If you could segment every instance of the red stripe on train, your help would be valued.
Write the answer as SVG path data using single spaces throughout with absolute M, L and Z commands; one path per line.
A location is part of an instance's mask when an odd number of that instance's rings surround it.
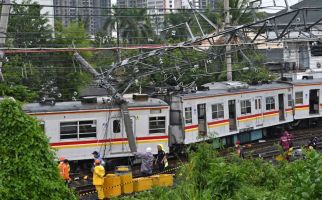
M 208 122 L 208 125 L 212 125 L 217 124 L 229 122 L 229 121 L 227 118 L 226 120 L 222 120 L 210 122 Z
M 197 128 L 199 126 L 197 125 L 190 125 L 192 126 L 187 126 L 186 125 L 185 130 L 188 129 Z
M 50 143 L 51 146 L 60 146 L 69 145 L 86 144 L 98 143 L 111 142 L 123 142 L 128 141 L 127 138 L 115 138 L 113 139 L 96 140 L 78 141 L 74 141 L 62 142 Z M 168 136 L 154 136 L 152 137 L 138 137 L 135 139 L 139 141 L 144 140 L 155 140 L 164 139 L 168 139 Z
M 303 105 L 299 106 L 295 106 L 295 108 L 302 108 L 309 107 L 309 105 Z

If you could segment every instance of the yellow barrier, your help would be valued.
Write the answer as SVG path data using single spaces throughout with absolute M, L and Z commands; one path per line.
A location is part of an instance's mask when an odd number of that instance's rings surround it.
M 174 186 L 173 185 L 173 174 L 159 174 L 161 175 L 157 175 L 151 176 L 153 182 L 153 186 L 168 187 Z
M 133 181 L 132 174 L 130 173 L 128 174 L 120 175 L 121 183 L 122 187 L 121 185 L 122 194 L 129 194 L 133 192 Z
M 139 178 L 133 179 L 134 186 L 133 184 L 133 186 L 134 192 L 138 192 L 148 190 L 152 188 L 152 178 L 148 177 L 143 177 L 145 178 Z
M 115 174 L 119 176 L 120 176 L 121 180 L 121 186 L 122 194 L 128 194 L 133 193 L 133 181 L 132 174 L 131 170 L 129 166 L 117 166 L 116 169 Z
M 104 182 L 103 189 L 105 198 L 111 198 L 116 197 L 121 195 L 121 178 L 119 176 L 112 174 L 107 174 L 105 178 L 104 177 Z

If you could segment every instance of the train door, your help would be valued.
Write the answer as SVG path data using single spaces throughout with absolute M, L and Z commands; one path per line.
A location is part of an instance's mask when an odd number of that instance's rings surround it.
M 206 136 L 207 134 L 207 126 L 206 109 L 206 104 L 198 104 L 197 107 L 198 122 L 198 126 L 199 134 L 202 136 Z
M 319 112 L 319 90 L 317 89 L 313 89 L 315 90 L 310 90 L 309 97 L 309 109 L 310 109 L 309 113 L 312 114 L 318 114 Z
M 107 150 L 109 145 L 109 149 L 112 154 L 123 153 L 130 153 L 131 151 L 128 143 L 127 136 L 125 131 L 125 127 L 124 122 L 122 118 L 111 118 L 110 126 L 111 127 L 107 129 L 110 130 L 110 134 L 105 133 L 107 136 L 104 135 L 104 139 L 106 140 L 106 146 Z M 131 117 L 133 132 L 133 133 L 136 138 L 136 129 L 135 125 L 136 125 L 135 117 Z
M 230 131 L 235 131 L 237 130 L 236 115 L 236 100 L 230 100 L 228 101 L 229 117 L 229 127 Z
M 255 97 L 255 108 L 256 122 L 256 126 L 262 126 L 263 124 L 263 119 L 262 104 L 262 97 Z
M 285 119 L 285 113 L 284 98 L 284 94 L 278 94 L 279 110 L 279 119 L 280 121 L 284 121 Z

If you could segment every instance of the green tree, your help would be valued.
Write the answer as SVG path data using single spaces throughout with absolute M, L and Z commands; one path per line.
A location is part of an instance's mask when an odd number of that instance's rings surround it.
M 193 19 L 191 13 L 192 15 L 191 11 L 187 10 L 179 10 L 178 12 L 174 13 L 169 13 L 171 14 L 165 16 L 164 24 L 166 28 L 167 27 L 176 26 L 180 24 L 188 22 L 190 25 L 190 27 L 192 23 L 190 23 L 192 20 Z M 174 28 L 164 33 L 167 40 L 171 43 L 188 40 L 187 39 L 189 38 L 189 33 L 185 25 L 181 25 L 180 27 Z
M 58 87 L 58 91 L 62 94 L 62 99 L 70 99 L 74 96 L 74 92 L 78 92 L 81 88 L 88 84 L 92 77 L 88 74 L 83 72 L 82 68 L 73 60 L 73 53 L 55 53 L 55 56 L 60 58 L 60 62 L 47 63 L 53 66 L 50 72 L 50 77 L 47 78 L 47 81 L 51 81 L 55 83 L 53 84 Z M 56 34 L 54 42 L 58 45 L 67 46 L 73 46 L 78 48 L 85 47 L 90 47 L 91 43 L 89 39 L 89 35 L 87 34 L 83 23 L 79 22 L 72 22 L 69 26 L 65 27 L 57 21 L 55 25 Z M 81 52 L 82 56 L 87 59 L 92 56 L 92 52 Z
M 38 95 L 36 92 L 32 91 L 25 86 L 21 85 L 14 85 L 0 84 L 0 96 L 7 96 L 12 97 L 20 101 L 25 102 L 31 102 L 35 101 L 38 97 Z
M 7 44 L 14 47 L 34 47 L 45 46 L 50 41 L 52 32 L 52 28 L 48 23 L 48 19 L 43 15 L 39 13 L 42 8 L 39 4 L 30 0 L 24 0 L 21 4 L 17 4 L 14 0 L 9 19 L 8 30 L 8 35 Z M 24 6 L 24 4 L 30 5 L 32 6 Z
M 57 165 L 54 160 L 54 153 L 48 144 L 48 140 L 37 121 L 33 117 L 29 116 L 22 111 L 21 105 L 13 100 L 5 99 L 0 104 L 0 134 L 1 138 L 0 145 L 0 193 L 1 199 L 16 199 L 27 200 L 32 199 L 36 200 L 69 199 L 76 199 L 76 198 L 72 191 L 67 187 L 59 176 Z
M 113 30 L 118 32 L 119 36 L 123 43 L 136 44 L 149 43 L 149 39 L 153 38 L 153 32 L 150 21 L 149 17 L 147 14 L 147 10 L 143 8 L 129 9 L 114 9 L 114 15 L 107 18 L 103 28 L 108 31 Z

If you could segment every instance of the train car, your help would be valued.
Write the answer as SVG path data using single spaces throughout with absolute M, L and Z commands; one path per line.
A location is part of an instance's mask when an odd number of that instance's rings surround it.
M 321 103 L 322 80 L 322 79 L 314 79 L 312 80 L 297 80 L 292 82 L 293 86 L 293 91 L 295 112 L 294 119 L 299 120 L 303 119 L 307 119 L 321 117 L 322 114 L 321 109 L 322 104 Z
M 70 160 L 81 160 L 92 159 L 92 151 L 98 151 L 105 158 L 126 157 L 132 155 L 130 151 L 122 117 L 119 107 L 107 102 L 106 97 L 99 97 L 91 102 L 88 101 L 58 102 L 54 105 L 46 105 L 38 103 L 25 104 L 24 111 L 30 115 L 35 116 L 42 124 L 45 132 L 49 139 L 50 145 L 57 150 L 57 156 L 63 156 Z M 152 147 L 153 153 L 157 154 L 157 144 L 163 144 L 167 153 L 168 151 L 168 136 L 169 106 L 162 100 L 153 98 L 139 99 L 134 96 L 127 98 L 130 116 L 133 123 L 133 129 L 136 139 L 136 143 L 138 151 L 145 152 L 146 147 Z
M 250 86 L 240 82 L 219 82 L 206 84 L 203 86 L 209 90 L 205 91 L 199 91 L 195 93 L 181 94 L 172 97 L 170 105 L 171 109 L 170 130 L 170 145 L 183 144 L 189 144 L 198 142 L 204 138 L 199 136 L 219 137 L 224 138 L 224 142 L 228 145 L 233 144 L 238 139 L 242 142 L 247 142 L 260 139 L 262 138 L 264 128 L 279 125 L 293 121 L 292 89 L 292 85 L 287 83 L 275 83 Z

